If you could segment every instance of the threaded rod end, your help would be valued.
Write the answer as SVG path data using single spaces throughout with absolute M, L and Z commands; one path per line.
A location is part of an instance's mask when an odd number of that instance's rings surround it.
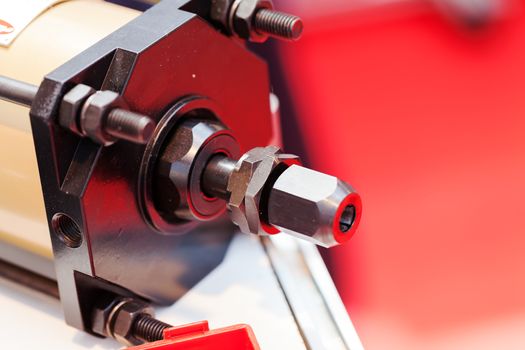
M 120 139 L 124 139 L 133 142 L 143 144 L 147 143 L 152 135 L 155 128 L 155 123 L 149 117 L 123 109 L 118 108 L 110 111 L 110 112 L 106 121 L 105 131 L 111 135 Z
M 257 32 L 283 39 L 292 40 L 298 40 L 302 34 L 303 28 L 303 21 L 297 16 L 292 15 L 268 9 L 260 9 L 256 14 L 254 20 L 254 27 Z
M 171 325 L 167 324 L 152 317 L 146 314 L 142 314 L 134 323 L 132 331 L 135 337 L 148 342 L 152 342 L 164 339 L 163 338 L 163 331 L 166 329 L 171 327 Z

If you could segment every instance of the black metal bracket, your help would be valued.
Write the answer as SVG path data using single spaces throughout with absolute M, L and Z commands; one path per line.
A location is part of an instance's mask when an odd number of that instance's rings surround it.
M 190 1 L 162 1 L 162 2 L 47 75 L 40 86 L 30 112 L 31 122 L 55 261 L 60 295 L 67 323 L 77 328 L 89 331 L 89 313 L 96 295 L 104 290 L 119 295 L 132 295 L 160 304 L 171 304 L 217 266 L 223 258 L 233 231 L 230 226 L 201 227 L 183 235 L 161 235 L 146 223 L 139 205 L 139 171 L 146 145 L 118 142 L 108 147 L 103 147 L 68 131 L 57 124 L 57 115 L 63 95 L 75 85 L 82 83 L 97 89 L 119 92 L 133 110 L 160 120 L 169 107 L 184 96 L 199 95 L 212 99 L 224 112 L 222 122 L 234 131 L 243 150 L 268 143 L 272 135 L 267 65 L 238 42 L 222 34 L 198 15 L 180 9 L 189 7 Z

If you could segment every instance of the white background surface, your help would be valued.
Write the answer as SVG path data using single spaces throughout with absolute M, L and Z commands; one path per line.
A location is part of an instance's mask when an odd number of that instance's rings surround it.
M 254 237 L 247 235 L 238 235 L 234 239 L 224 262 L 172 307 L 157 308 L 157 316 L 160 320 L 175 325 L 208 319 L 211 329 L 247 322 L 252 327 L 262 349 L 304 349 L 304 344 L 267 258 L 258 240 Z M 37 346 L 42 349 L 116 349 L 120 347 L 118 343 L 111 339 L 99 339 L 70 327 L 64 323 L 59 301 L 7 281 L 0 279 L 0 305 L 2 309 L 0 316 L 1 349 L 29 349 Z

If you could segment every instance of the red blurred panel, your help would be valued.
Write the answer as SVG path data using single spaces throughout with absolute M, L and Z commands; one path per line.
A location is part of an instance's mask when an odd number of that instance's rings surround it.
M 299 43 L 282 47 L 282 58 L 313 167 L 340 176 L 356 186 L 363 198 L 363 216 L 360 229 L 350 243 L 332 252 L 334 278 L 367 349 L 525 349 L 525 207 L 522 203 L 525 195 L 525 12 L 515 8 L 510 16 L 475 34 L 463 32 L 433 11 L 414 11 L 413 5 L 405 5 L 406 16 L 390 16 L 377 10 L 305 22 L 307 31 Z

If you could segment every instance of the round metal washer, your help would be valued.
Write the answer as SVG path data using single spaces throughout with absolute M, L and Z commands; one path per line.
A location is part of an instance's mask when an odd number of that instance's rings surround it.
M 147 145 L 142 159 L 139 177 L 139 203 L 142 214 L 146 222 L 156 231 L 163 234 L 181 234 L 193 229 L 198 222 L 194 221 L 181 219 L 176 221 L 168 221 L 160 214 L 155 205 L 153 189 L 153 184 L 156 164 L 167 139 L 180 121 L 181 117 L 208 117 L 212 120 L 217 121 L 222 114 L 219 106 L 209 99 L 201 96 L 188 96 L 174 104 L 165 114 L 158 123 L 154 133 Z

